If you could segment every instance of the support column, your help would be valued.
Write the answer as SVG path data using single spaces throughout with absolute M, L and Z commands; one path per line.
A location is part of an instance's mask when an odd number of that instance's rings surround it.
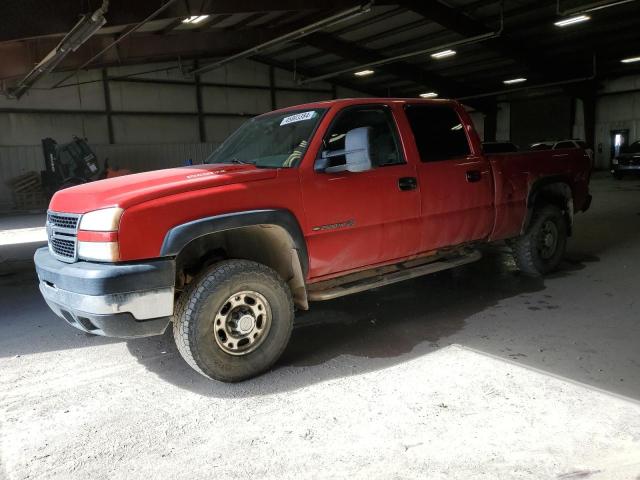
M 484 126 L 484 142 L 495 142 L 497 137 L 497 104 L 493 104 L 485 109 Z
M 109 144 L 115 144 L 112 116 L 112 110 L 111 105 L 109 85 L 107 69 L 105 67 L 102 71 L 102 78 L 104 101 L 107 124 L 108 138 Z
M 198 119 L 198 123 L 199 139 L 201 143 L 206 143 L 206 130 L 205 119 L 203 110 L 202 93 L 202 88 L 200 76 L 199 74 L 195 74 L 194 79 L 195 83 L 196 99 L 196 103 Z M 198 62 L 196 59 L 194 62 L 194 70 L 199 68 Z
M 595 137 L 596 109 L 596 96 L 595 92 L 591 92 L 591 93 L 582 97 L 583 105 L 585 140 L 586 144 L 596 152 Z
M 275 111 L 277 105 L 276 96 L 275 75 L 274 68 L 273 66 L 269 66 L 269 83 L 270 95 L 271 109 Z

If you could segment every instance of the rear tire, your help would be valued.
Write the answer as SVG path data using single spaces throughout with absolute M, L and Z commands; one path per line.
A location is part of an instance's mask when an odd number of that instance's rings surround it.
M 565 252 L 568 233 L 567 221 L 562 211 L 554 205 L 547 205 L 536 209 L 533 213 L 530 224 L 525 234 L 514 240 L 511 244 L 515 261 L 519 269 L 524 273 L 534 276 L 544 275 L 555 270 L 561 262 Z
M 262 264 L 245 260 L 226 260 L 212 266 L 187 287 L 177 302 L 173 328 L 174 336 L 179 352 L 190 366 L 206 377 L 226 382 L 237 382 L 258 375 L 272 366 L 282 354 L 289 341 L 293 325 L 294 309 L 289 287 L 274 270 Z

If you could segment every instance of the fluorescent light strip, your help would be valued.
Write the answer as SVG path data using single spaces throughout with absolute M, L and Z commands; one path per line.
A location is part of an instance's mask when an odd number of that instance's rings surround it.
M 429 92 L 425 93 L 421 93 L 419 96 L 422 98 L 433 98 L 438 97 L 438 94 L 435 92 Z
M 196 24 L 201 22 L 209 17 L 209 15 L 202 15 L 196 16 L 198 15 L 194 16 L 191 16 L 182 20 L 182 23 L 191 24 Z
M 375 72 L 372 70 L 364 70 L 360 71 L 354 72 L 354 75 L 359 77 L 366 76 L 373 74 Z
M 192 21 L 193 25 L 201 22 L 209 17 L 209 15 L 201 15 Z
M 634 57 L 623 59 L 620 61 L 623 63 L 629 63 L 640 62 L 640 56 L 636 57 Z
M 563 27 L 578 23 L 579 23 L 590 20 L 591 17 L 587 15 L 581 15 L 573 17 L 572 17 L 557 21 L 553 24 L 559 27 Z
M 527 81 L 527 79 L 523 77 L 518 77 L 520 78 L 517 78 L 506 80 L 503 81 L 504 84 L 508 85 L 520 83 Z
M 448 57 L 452 56 L 456 54 L 456 50 L 447 49 L 449 50 L 445 50 L 431 54 L 431 57 L 435 59 L 439 59 Z

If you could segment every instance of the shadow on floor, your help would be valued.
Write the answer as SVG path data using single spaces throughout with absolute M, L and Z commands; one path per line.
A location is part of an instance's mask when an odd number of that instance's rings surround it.
M 22 260 L 9 263 L 9 269 L 0 272 L 0 358 L 28 355 L 38 353 L 95 346 L 124 341 L 119 339 L 101 337 L 84 333 L 69 326 L 51 311 L 40 294 L 33 260 Z
M 446 339 L 466 328 L 469 318 L 499 304 L 502 299 L 541 291 L 545 288 L 543 280 L 522 275 L 514 269 L 511 259 L 493 247 L 479 262 L 464 267 L 427 276 L 331 301 L 314 303 L 311 311 L 299 314 L 296 327 L 287 350 L 272 371 L 264 375 L 240 384 L 228 385 L 208 380 L 191 370 L 177 352 L 171 332 L 167 331 L 163 337 L 128 342 L 127 346 L 139 362 L 165 380 L 203 395 L 226 397 L 261 395 L 279 391 L 288 391 L 310 384 L 387 367 L 436 350 L 450 344 Z M 584 268 L 584 262 L 573 258 L 555 277 L 571 275 L 573 271 Z M 544 308 L 558 308 L 549 302 Z M 584 261 L 598 260 L 592 257 Z
M 530 324 L 548 316 L 564 305 L 565 290 L 553 300 L 548 294 L 528 295 L 545 290 L 545 281 L 520 275 L 501 247 L 490 247 L 481 261 L 467 266 L 332 301 L 315 303 L 311 311 L 301 313 L 289 347 L 271 373 L 238 385 L 226 385 L 207 380 L 190 369 L 178 354 L 170 330 L 164 336 L 125 342 L 127 348 L 140 364 L 166 381 L 204 395 L 230 397 L 266 394 L 276 391 L 288 391 L 309 384 L 383 368 L 436 350 L 462 338 L 475 348 L 485 348 L 490 341 L 491 353 L 519 360 L 527 356 L 520 351 L 508 351 L 503 342 L 515 340 L 538 351 L 535 343 L 541 335 L 555 336 L 570 343 L 586 329 L 580 340 L 586 352 L 602 333 L 599 318 L 558 317 L 548 332 L 541 333 Z M 640 203 L 635 196 L 612 194 L 620 189 L 636 188 L 630 181 L 621 186 L 606 182 L 595 195 L 593 210 L 577 217 L 574 236 L 570 243 L 570 250 L 560 272 L 547 277 L 548 281 L 569 277 L 562 287 L 569 289 L 578 284 L 580 293 L 607 296 L 592 302 L 596 307 L 608 304 L 619 291 L 590 277 L 599 270 L 607 274 L 614 267 L 617 276 L 622 275 L 630 293 L 637 284 L 622 268 L 629 262 L 631 268 L 640 236 Z M 0 276 L 0 357 L 100 345 L 123 341 L 85 335 L 69 327 L 50 312 L 38 293 L 36 280 L 30 263 L 28 273 Z M 572 378 L 591 381 L 595 367 L 578 365 L 582 372 L 574 373 L 565 357 L 551 370 Z M 627 335 L 604 346 L 598 355 L 618 359 L 612 352 L 625 340 L 628 349 L 635 336 L 628 324 L 620 335 Z M 502 307 L 501 301 L 517 297 L 520 317 L 511 322 L 512 310 Z M 578 272 L 602 257 L 602 264 L 583 273 Z M 530 354 L 526 361 L 533 366 L 545 369 Z M 636 361 L 635 355 L 627 354 L 624 361 Z M 527 317 L 522 312 L 529 312 L 537 317 Z M 628 296 L 616 302 L 634 300 Z

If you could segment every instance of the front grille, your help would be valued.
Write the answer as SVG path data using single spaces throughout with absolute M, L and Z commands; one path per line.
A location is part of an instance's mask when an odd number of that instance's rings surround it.
M 50 241 L 51 248 L 54 254 L 69 259 L 75 259 L 76 242 L 75 237 L 70 239 L 56 238 L 50 238 L 49 243 Z
M 46 224 L 50 251 L 57 259 L 67 262 L 75 262 L 77 259 L 77 231 L 81 215 L 55 212 L 48 212 Z
M 62 214 L 48 213 L 48 221 L 50 225 L 57 227 L 69 229 L 76 229 L 77 227 L 79 216 L 71 216 Z

